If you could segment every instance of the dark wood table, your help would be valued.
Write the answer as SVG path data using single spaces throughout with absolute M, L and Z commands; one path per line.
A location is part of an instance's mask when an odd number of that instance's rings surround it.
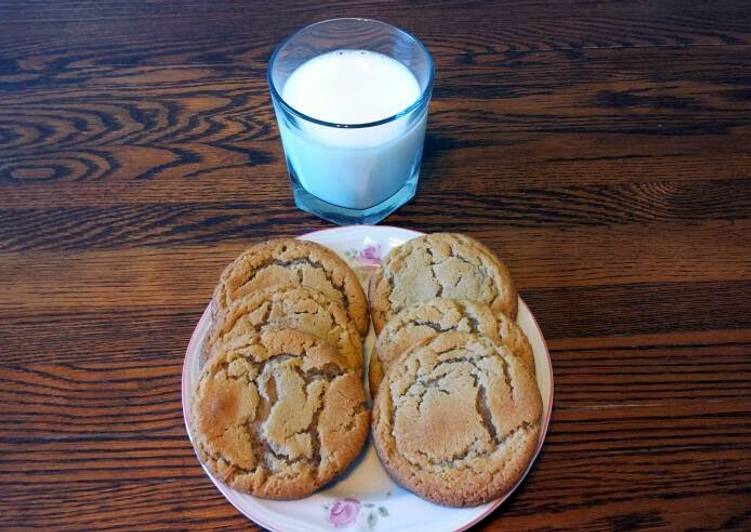
M 265 79 L 267 59 L 280 38 L 309 22 L 339 16 L 368 16 L 406 27 L 425 40 L 438 63 L 420 190 L 415 200 L 386 220 L 389 224 L 426 231 L 461 231 L 482 239 L 508 261 L 523 296 L 538 317 L 551 349 L 556 379 L 555 407 L 547 441 L 534 470 L 516 494 L 484 523 L 489 529 L 751 528 L 751 4 L 746 0 L 688 2 L 684 0 L 441 2 L 302 2 L 73 0 L 69 2 L 1 0 L 0 5 L 0 527 L 93 528 L 240 528 L 250 524 L 215 489 L 196 461 L 182 423 L 179 385 L 185 346 L 223 265 L 250 243 L 274 235 L 293 235 L 330 226 L 294 208 Z

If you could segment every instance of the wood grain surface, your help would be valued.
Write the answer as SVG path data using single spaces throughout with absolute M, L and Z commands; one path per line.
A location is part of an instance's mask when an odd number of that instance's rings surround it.
M 423 231 L 460 230 L 483 240 L 508 262 L 522 294 L 539 320 L 552 350 L 557 392 L 549 437 L 534 470 L 516 494 L 481 525 L 489 529 L 750 529 L 751 521 L 751 6 L 747 0 L 692 1 L 680 0 L 504 0 L 496 2 L 244 1 L 0 0 L 0 528 L 238 529 L 253 526 L 222 498 L 198 465 L 182 424 L 179 383 L 185 346 L 222 267 L 249 243 L 275 235 L 294 235 L 329 226 L 293 207 L 265 79 L 267 60 L 276 43 L 296 28 L 327 17 L 362 16 L 382 19 L 416 32 L 435 55 L 437 76 L 418 196 L 386 222 Z

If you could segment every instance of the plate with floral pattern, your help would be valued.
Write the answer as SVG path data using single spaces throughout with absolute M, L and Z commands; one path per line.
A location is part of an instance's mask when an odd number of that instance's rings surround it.
M 259 525 L 267 529 L 305 532 L 337 529 L 357 531 L 397 530 L 410 531 L 439 531 L 464 530 L 477 523 L 502 504 L 514 490 L 497 500 L 472 508 L 452 508 L 433 504 L 401 488 L 392 481 L 380 463 L 371 442 L 344 474 L 318 492 L 302 500 L 278 501 L 260 499 L 230 488 L 216 478 L 204 467 L 205 471 L 219 490 L 236 509 Z M 405 242 L 422 234 L 413 230 L 384 226 L 347 226 L 308 233 L 298 238 L 320 243 L 334 250 L 349 262 L 365 286 L 370 275 L 389 251 Z M 550 419 L 553 400 L 553 377 L 551 360 L 541 331 L 528 307 L 520 298 L 517 321 L 528 337 L 534 352 L 537 379 L 543 402 L 543 417 L 535 458 L 542 447 Z M 200 348 L 210 326 L 210 307 L 206 308 L 192 335 L 185 356 L 182 378 L 182 403 L 186 429 L 191 416 L 191 395 L 200 374 Z M 364 345 L 367 358 L 374 343 L 372 327 Z M 524 476 L 534 464 L 533 460 Z

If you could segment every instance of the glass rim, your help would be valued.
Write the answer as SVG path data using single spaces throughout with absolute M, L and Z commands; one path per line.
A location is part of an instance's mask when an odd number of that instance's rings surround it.
M 329 127 L 351 129 L 374 127 L 388 123 L 410 114 L 428 101 L 431 93 L 435 74 L 435 64 L 432 56 L 422 41 L 410 32 L 385 22 L 373 19 L 353 17 L 344 17 L 328 19 L 304 26 L 282 40 L 271 55 L 268 65 L 267 78 L 273 100 L 280 103 L 285 110 L 302 119 L 315 124 Z M 326 121 L 312 117 L 296 109 L 283 99 L 275 85 L 271 74 L 279 53 L 286 44 L 303 32 L 315 26 L 340 21 L 357 21 L 377 24 L 389 27 L 397 32 L 406 36 L 417 44 L 427 58 L 430 70 L 429 78 L 425 88 L 414 102 L 399 112 L 379 120 L 362 123 L 346 124 Z

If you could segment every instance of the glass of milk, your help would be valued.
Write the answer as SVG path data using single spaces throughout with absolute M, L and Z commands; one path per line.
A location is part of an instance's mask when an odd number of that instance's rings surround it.
M 380 221 L 412 198 L 416 190 L 434 74 L 434 63 L 425 46 L 411 34 L 383 22 L 365 19 L 348 18 L 323 21 L 304 28 L 282 42 L 271 57 L 268 73 L 268 79 L 296 204 L 301 209 L 338 224 L 370 224 Z

